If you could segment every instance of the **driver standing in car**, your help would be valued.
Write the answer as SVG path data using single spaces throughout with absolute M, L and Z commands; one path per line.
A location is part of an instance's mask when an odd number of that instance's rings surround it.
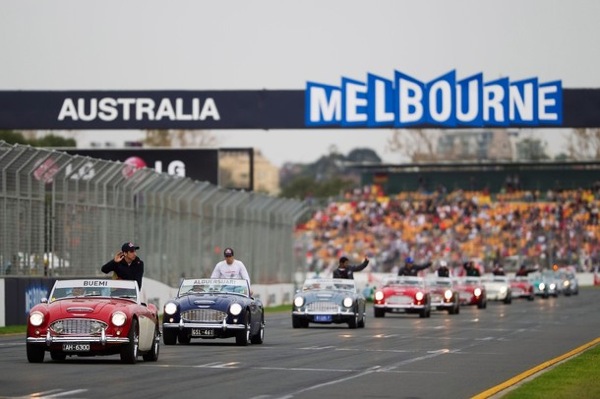
M 245 266 L 243 262 L 234 258 L 234 252 L 232 248 L 226 248 L 224 251 L 224 260 L 217 263 L 215 266 L 210 278 L 241 278 L 245 279 L 248 283 L 249 288 L 251 286 L 250 277 Z M 252 290 L 250 290 L 250 294 L 252 295 Z
M 137 251 L 140 247 L 130 242 L 127 242 L 122 245 L 121 250 L 116 253 L 113 259 L 112 259 L 102 266 L 101 271 L 107 274 L 113 271 L 113 279 L 130 280 L 135 280 L 137 283 L 140 291 L 142 287 L 142 280 L 144 272 L 144 263 L 137 255 Z

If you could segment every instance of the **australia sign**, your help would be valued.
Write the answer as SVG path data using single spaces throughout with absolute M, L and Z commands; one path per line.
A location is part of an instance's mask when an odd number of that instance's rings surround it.
M 561 80 L 545 80 L 538 77 L 500 78 L 486 79 L 483 72 L 462 77 L 452 70 L 430 81 L 395 70 L 386 78 L 368 72 L 363 80 L 343 76 L 336 82 L 307 81 L 303 90 L 240 90 L 84 91 L 0 91 L 0 129 L 24 130 L 39 129 L 182 129 L 191 130 L 250 129 L 439 128 L 522 128 L 551 127 L 600 128 L 600 88 L 564 88 Z

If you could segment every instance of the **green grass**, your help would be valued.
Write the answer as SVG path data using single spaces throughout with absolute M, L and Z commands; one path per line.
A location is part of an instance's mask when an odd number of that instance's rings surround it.
M 27 328 L 26 325 L 17 325 L 15 326 L 10 326 L 0 327 L 0 335 L 12 334 L 17 333 L 25 333 Z
M 600 398 L 600 369 L 597 364 L 600 364 L 600 345 L 596 345 L 577 356 L 543 373 L 536 378 L 523 384 L 505 395 L 501 396 L 504 399 L 533 399 L 544 398 L 563 399 L 580 398 L 584 399 L 591 398 Z

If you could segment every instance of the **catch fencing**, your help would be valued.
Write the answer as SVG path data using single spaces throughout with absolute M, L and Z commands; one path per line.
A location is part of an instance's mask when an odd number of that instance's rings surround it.
M 209 277 L 215 263 L 222 259 L 225 246 L 234 248 L 236 258 L 246 263 L 253 284 L 291 283 L 295 271 L 303 267 L 303 258 L 294 253 L 294 227 L 309 210 L 303 201 L 277 198 L 251 192 L 229 190 L 207 183 L 160 173 L 148 168 L 136 169 L 126 164 L 21 145 L 10 145 L 0 140 L 0 276 L 47 276 L 52 277 L 105 276 L 100 270 L 101 266 L 113 257 L 123 242 L 132 241 L 141 247 L 138 254 L 145 264 L 145 276 L 176 287 L 182 277 Z

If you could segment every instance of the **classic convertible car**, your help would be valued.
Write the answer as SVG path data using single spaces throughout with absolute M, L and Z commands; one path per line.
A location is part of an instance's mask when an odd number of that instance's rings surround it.
M 376 291 L 374 299 L 374 316 L 377 318 L 384 317 L 386 313 L 417 313 L 422 318 L 428 318 L 431 314 L 431 297 L 428 289 L 425 284 L 425 280 L 421 277 L 405 276 L 394 276 L 384 279 L 382 287 Z
M 326 278 L 313 278 L 306 279 L 301 290 L 297 292 L 294 298 L 292 312 L 292 328 L 307 328 L 309 323 L 328 324 L 338 324 L 347 323 L 350 328 L 365 328 L 366 312 L 366 298 L 358 291 L 354 280 L 348 279 Z
M 46 351 L 50 352 L 51 358 L 56 361 L 65 360 L 67 356 L 90 356 L 119 354 L 122 362 L 134 364 L 140 354 L 147 361 L 156 361 L 159 355 L 160 335 L 158 312 L 155 305 L 142 303 L 136 281 L 101 279 L 80 279 L 78 280 L 60 280 L 55 282 L 48 299 L 44 299 L 29 311 L 26 341 L 27 360 L 33 363 L 43 362 Z
M 248 282 L 244 279 L 184 279 L 181 283 L 176 297 L 165 304 L 163 316 L 163 339 L 165 345 L 184 344 L 189 344 L 192 339 L 234 338 L 237 345 L 246 347 L 249 343 L 256 344 L 262 344 L 264 339 L 264 307 L 260 300 L 251 296 Z
M 488 276 L 486 275 L 483 279 L 483 285 L 485 286 L 487 299 L 489 301 L 499 301 L 505 304 L 512 304 L 512 299 L 511 284 L 508 276 L 502 275 L 494 275 Z
M 453 279 L 449 277 L 436 277 L 426 280 L 426 283 L 430 293 L 431 299 L 431 308 L 437 310 L 447 311 L 450 315 L 459 314 L 460 310 L 459 294 L 455 287 Z
M 510 283 L 512 298 L 517 299 L 524 298 L 530 301 L 534 301 L 535 297 L 534 287 L 530 280 L 528 276 L 515 276 L 514 278 L 510 279 Z
M 476 305 L 480 309 L 485 309 L 487 306 L 487 293 L 481 277 L 475 276 L 466 276 L 468 277 L 459 278 L 456 283 L 457 290 L 459 293 L 460 305 Z

